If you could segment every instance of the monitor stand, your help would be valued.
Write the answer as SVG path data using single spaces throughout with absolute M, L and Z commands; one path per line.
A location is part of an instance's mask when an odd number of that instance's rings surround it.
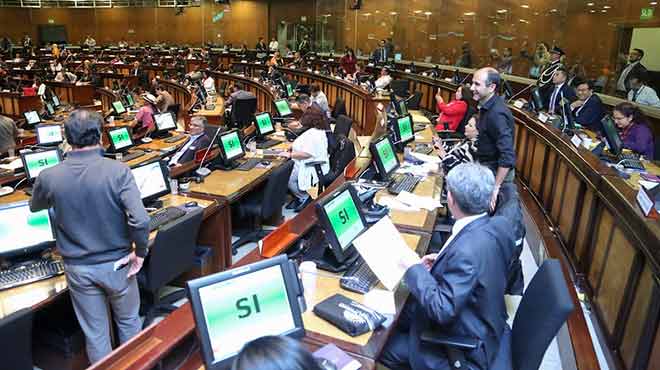
M 152 133 L 151 137 L 155 139 L 163 139 L 171 137 L 173 135 L 169 132 L 171 131 L 158 131 L 153 133 Z
M 210 165 L 208 166 L 212 169 L 215 170 L 217 169 L 225 171 L 230 171 L 236 169 L 239 165 L 238 161 L 233 160 L 229 161 L 222 159 L 218 158 Z
M 147 202 L 143 202 L 144 207 L 147 208 L 159 209 L 163 208 L 164 203 L 163 202 L 163 201 L 159 199 L 155 199 Z
M 315 263 L 319 269 L 334 273 L 342 272 L 348 269 L 357 259 L 359 255 L 354 248 L 349 249 L 353 251 L 349 257 L 343 262 L 339 262 L 334 254 L 321 229 L 317 227 L 312 230 L 312 235 L 307 242 L 308 247 L 304 254 L 303 259 L 307 261 L 311 261 Z

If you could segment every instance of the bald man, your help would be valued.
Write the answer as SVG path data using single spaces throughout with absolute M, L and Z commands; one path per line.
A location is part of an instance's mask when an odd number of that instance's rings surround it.
M 473 98 L 478 102 L 479 118 L 477 126 L 479 133 L 477 141 L 477 158 L 480 163 L 490 168 L 495 173 L 495 186 L 491 202 L 491 208 L 494 209 L 500 187 L 505 182 L 513 181 L 516 158 L 513 146 L 513 138 L 514 122 L 512 114 L 502 97 L 497 94 L 501 80 L 500 74 L 496 69 L 488 67 L 477 70 L 474 74 L 471 87 Z

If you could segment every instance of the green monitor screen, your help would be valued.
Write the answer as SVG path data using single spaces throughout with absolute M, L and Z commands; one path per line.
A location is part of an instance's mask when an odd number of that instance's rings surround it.
M 36 179 L 39 174 L 44 170 L 60 163 L 62 159 L 59 149 L 53 149 L 35 152 L 21 153 L 21 157 L 23 162 L 26 175 L 29 181 Z
M 410 116 L 406 115 L 397 119 L 397 124 L 399 140 L 400 143 L 406 143 L 414 140 L 414 135 L 412 121 Z
M 59 107 L 60 105 L 60 101 L 57 95 L 53 94 L 52 97 L 52 102 L 54 107 Z
M 133 143 L 129 133 L 128 128 L 124 127 L 118 129 L 107 132 L 110 138 L 111 144 L 115 151 L 119 151 L 120 150 L 125 149 L 133 145 Z
M 259 136 L 265 136 L 274 133 L 275 131 L 269 112 L 265 112 L 256 115 L 255 118 L 257 129 Z
M 128 94 L 125 96 L 128 106 L 133 106 L 135 103 L 132 95 L 130 94 Z
M 292 112 L 288 103 L 286 99 L 283 99 L 275 101 L 275 105 L 277 110 L 280 117 L 284 117 L 288 116 L 292 114 Z
M 400 99 L 398 105 L 399 103 L 399 110 L 400 115 L 407 115 L 408 113 L 406 102 L 404 99 Z
M 291 84 L 289 82 L 287 85 L 286 83 L 287 95 L 290 97 L 294 95 L 294 92 Z
M 37 141 L 39 145 L 43 145 L 58 144 L 63 142 L 62 129 L 61 125 L 40 125 L 36 127 Z
M 239 157 L 244 154 L 240 139 L 237 131 L 231 131 L 228 133 L 220 136 L 220 140 L 226 160 L 230 161 Z
M 55 111 L 53 106 L 52 103 L 48 102 L 46 102 L 45 105 L 46 105 L 46 109 L 49 115 L 51 115 L 51 116 L 55 114 Z
M 337 196 L 328 202 L 323 207 L 331 227 L 342 250 L 345 250 L 353 241 L 365 228 L 355 203 L 347 187 Z
M 381 164 L 384 172 L 383 176 L 389 175 L 391 171 L 395 169 L 398 165 L 398 159 L 397 159 L 393 148 L 389 140 L 386 138 L 383 140 L 381 140 L 375 144 L 377 155 L 377 159 Z
M 29 208 L 29 202 L 23 201 L 24 202 L 13 203 L 0 206 L 0 255 L 4 256 L 22 253 L 26 249 L 38 245 L 45 242 L 50 242 L 55 240 L 50 218 L 47 210 L 35 212 L 31 212 Z
M 113 109 L 115 114 L 118 115 L 120 115 L 126 112 L 126 110 L 122 102 L 120 101 L 114 101 L 112 104 Z

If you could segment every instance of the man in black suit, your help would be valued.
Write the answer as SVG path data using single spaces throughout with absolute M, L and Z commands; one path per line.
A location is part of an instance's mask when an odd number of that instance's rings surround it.
M 179 165 L 191 161 L 195 158 L 195 153 L 200 150 L 205 149 L 209 146 L 211 140 L 205 132 L 205 128 L 207 123 L 207 118 L 200 116 L 193 116 L 190 123 L 189 132 L 190 137 L 186 143 L 173 155 L 169 163 L 171 165 Z
M 552 80 L 554 87 L 549 93 L 546 98 L 545 106 L 547 107 L 548 113 L 552 114 L 563 115 L 569 112 L 568 105 L 578 99 L 575 92 L 571 86 L 567 83 L 568 73 L 566 69 L 563 66 L 556 69 Z
M 576 91 L 578 99 L 570 104 L 571 112 L 574 118 L 574 122 L 593 131 L 598 132 L 602 130 L 601 120 L 605 114 L 605 110 L 602 102 L 598 95 L 594 94 L 594 83 L 590 80 L 582 80 L 577 82 L 576 87 Z
M 628 63 L 621 72 L 617 81 L 616 92 L 619 96 L 625 97 L 627 93 L 631 88 L 630 80 L 632 76 L 638 76 L 645 75 L 648 71 L 646 67 L 640 63 L 644 55 L 644 50 L 636 48 L 630 51 L 628 59 Z
M 445 349 L 427 342 L 428 338 L 445 337 L 460 337 L 478 341 L 477 348 L 466 353 L 466 370 L 485 370 L 489 368 L 498 352 L 500 340 L 506 326 L 506 310 L 504 299 L 508 270 L 514 247 L 514 238 L 510 221 L 500 216 L 488 217 L 491 196 L 494 186 L 494 176 L 488 168 L 476 163 L 464 163 L 452 169 L 447 176 L 448 206 L 456 220 L 450 237 L 438 253 L 424 256 L 420 262 L 403 260 L 399 262 L 406 270 L 404 281 L 411 294 L 395 332 L 388 342 L 379 360 L 390 369 L 442 370 L 451 368 Z
M 385 40 L 380 40 L 379 42 L 379 46 L 372 54 L 372 59 L 377 63 L 386 63 L 391 56 L 389 55 Z

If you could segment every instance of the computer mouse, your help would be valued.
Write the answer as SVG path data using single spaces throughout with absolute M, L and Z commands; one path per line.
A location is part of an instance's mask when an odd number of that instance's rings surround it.
M 141 142 L 146 143 L 150 143 L 154 140 L 148 137 L 145 137 L 141 139 Z
M 267 166 L 271 164 L 271 162 L 267 160 L 263 160 L 259 163 L 262 165 Z
M 146 153 L 148 153 L 152 152 L 152 149 L 146 148 L 142 150 Z
M 198 203 L 195 201 L 190 201 L 185 203 L 185 207 L 189 208 L 198 206 Z

